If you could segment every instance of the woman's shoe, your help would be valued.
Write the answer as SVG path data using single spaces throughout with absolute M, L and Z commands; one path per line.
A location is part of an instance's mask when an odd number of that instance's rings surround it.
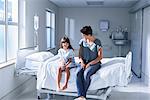
M 73 100 L 86 100 L 86 98 L 84 97 L 79 97 L 75 99 Z

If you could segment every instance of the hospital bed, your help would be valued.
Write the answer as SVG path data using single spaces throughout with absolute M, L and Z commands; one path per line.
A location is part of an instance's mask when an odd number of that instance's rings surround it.
M 58 64 L 59 57 L 58 56 L 54 56 L 52 53 L 48 52 L 38 52 L 34 50 L 25 50 L 18 52 L 18 56 L 17 58 L 18 60 L 16 64 L 16 71 L 18 75 L 23 74 L 31 75 L 35 75 L 37 78 L 37 86 L 36 86 L 38 94 L 38 98 L 41 98 L 41 94 L 45 93 L 50 94 L 54 94 L 72 96 L 77 96 L 77 91 L 75 81 L 75 74 L 76 68 L 70 69 L 71 73 L 67 89 L 63 91 L 57 91 L 56 82 L 56 75 Z M 127 85 L 131 78 L 131 60 L 132 54 L 130 51 L 126 56 L 126 57 L 103 58 L 101 62 L 102 62 L 102 66 L 101 69 L 96 72 L 91 78 L 91 84 L 88 91 L 87 96 L 87 98 L 92 98 L 106 100 L 111 91 L 111 88 L 114 86 L 127 86 Z M 75 57 L 75 60 L 77 64 L 78 62 L 78 57 Z M 65 82 L 64 81 L 64 75 L 63 75 L 61 83 Z M 22 60 L 21 61 L 21 62 L 18 61 Z
M 89 88 L 87 98 L 92 98 L 106 100 L 107 97 L 111 91 L 111 87 L 118 86 L 127 86 L 127 85 L 131 78 L 131 60 L 132 54 L 133 53 L 129 52 L 126 57 L 122 58 L 124 57 L 105 58 L 102 59 L 102 65 L 101 69 L 96 72 L 91 78 L 91 84 Z M 57 91 L 56 81 L 57 77 L 56 72 L 57 74 L 58 61 L 60 60 L 55 57 L 55 60 L 50 59 L 46 61 L 43 65 L 39 70 L 40 70 L 37 74 L 37 90 L 39 94 L 42 93 L 47 93 L 72 96 L 77 96 L 77 90 L 75 80 L 76 73 L 76 68 L 71 69 L 70 72 L 71 73 L 67 89 L 63 91 Z M 63 76 L 61 82 L 63 85 L 64 81 L 64 76 L 66 75 L 61 75 Z M 75 57 L 75 61 L 78 62 L 78 59 L 79 58 Z M 40 99 L 40 94 L 39 97 Z

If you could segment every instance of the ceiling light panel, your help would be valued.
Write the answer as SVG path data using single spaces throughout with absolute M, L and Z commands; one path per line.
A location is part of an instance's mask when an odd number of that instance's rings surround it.
M 91 6 L 94 5 L 92 6 L 97 5 L 104 5 L 104 1 L 87 1 L 87 3 L 86 1 L 87 5 Z

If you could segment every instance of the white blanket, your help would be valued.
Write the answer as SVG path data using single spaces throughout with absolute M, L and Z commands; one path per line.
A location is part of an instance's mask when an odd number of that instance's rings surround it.
M 91 79 L 91 83 L 89 89 L 90 90 L 95 90 L 108 87 L 109 86 L 126 86 L 128 83 L 128 79 L 131 73 L 131 55 L 132 57 L 131 51 L 126 57 L 126 58 L 119 57 L 113 58 L 103 58 L 102 61 L 102 67 L 101 69 L 97 71 L 97 73 L 92 76 Z M 37 89 L 39 90 L 43 88 L 49 89 L 52 90 L 56 90 L 57 87 L 56 86 L 57 72 L 59 57 L 56 56 L 55 58 L 47 60 L 39 70 L 37 76 Z M 74 68 L 70 70 L 70 74 L 71 73 L 68 85 L 68 88 L 64 91 L 75 92 L 77 91 L 76 86 L 76 79 L 75 81 L 76 73 L 76 68 Z M 61 84 L 65 83 L 64 82 L 64 75 L 65 77 L 64 73 L 62 79 Z M 77 61 L 77 58 L 76 59 Z

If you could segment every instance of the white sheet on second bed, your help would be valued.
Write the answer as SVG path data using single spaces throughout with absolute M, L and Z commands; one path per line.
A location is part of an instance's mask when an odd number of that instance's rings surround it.
M 43 51 L 39 52 L 37 50 L 23 49 L 22 50 L 18 50 L 17 54 L 16 67 L 15 71 L 16 75 L 22 74 L 31 75 L 37 75 L 37 72 L 38 70 L 46 60 L 52 57 L 54 57 L 54 54 L 50 52 Z
M 25 68 L 32 70 L 38 70 L 41 65 L 42 67 L 42 65 L 44 62 L 35 61 L 27 59 L 25 63 Z

